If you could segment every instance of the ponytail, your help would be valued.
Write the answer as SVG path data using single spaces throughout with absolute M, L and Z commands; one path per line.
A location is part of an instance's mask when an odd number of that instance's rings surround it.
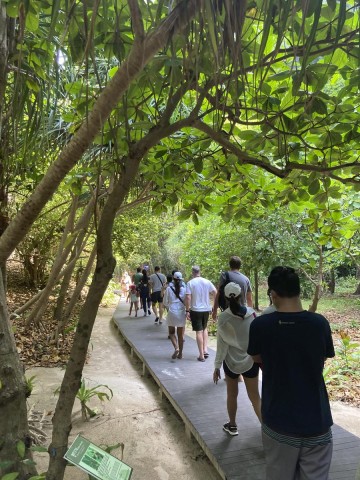
M 175 293 L 176 297 L 180 298 L 179 297 L 180 293 L 181 282 L 180 284 L 181 281 L 178 279 L 174 279 Z
M 235 295 L 231 295 L 228 299 L 229 303 L 229 307 L 233 315 L 239 316 L 243 318 L 245 316 L 247 309 L 239 303 L 239 300 L 240 296 L 236 297 L 233 296 Z

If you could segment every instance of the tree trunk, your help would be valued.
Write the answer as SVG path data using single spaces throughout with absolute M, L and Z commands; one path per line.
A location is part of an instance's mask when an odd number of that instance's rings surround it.
M 355 295 L 360 295 L 360 283 L 359 283 L 354 293 L 352 294 Z
M 36 474 L 34 466 L 25 464 L 20 461 L 26 458 L 31 458 L 30 445 L 30 441 L 27 418 L 26 395 L 26 385 L 23 367 L 20 363 L 7 311 L 6 302 L 5 291 L 3 287 L 2 274 L 0 269 L 0 317 L 1 321 L 0 334 L 0 406 L 1 410 L 0 433 L 0 477 L 10 472 L 19 472 L 19 479 L 25 479 L 29 473 Z M 18 442 L 23 442 L 26 447 L 23 459 L 19 454 L 17 448 Z M 9 462 L 7 468 L 3 462 Z
M 259 310 L 259 280 L 258 269 L 256 266 L 254 269 L 254 309 Z
M 6 71 L 7 67 L 8 51 L 7 25 L 6 7 L 6 3 L 0 0 L 0 126 L 2 123 L 2 114 L 2 106 L 4 102 L 4 98 L 6 85 L 6 80 L 7 76 Z
M 51 293 L 58 280 L 61 271 L 72 248 L 76 244 L 79 250 L 80 249 L 88 227 L 94 208 L 96 200 L 96 196 L 94 195 L 86 207 L 82 215 L 76 224 L 75 229 L 73 228 L 71 215 L 69 221 L 66 227 L 55 259 L 46 285 L 42 292 L 41 296 L 26 321 L 27 325 L 29 325 L 33 322 L 38 325 L 45 311 L 48 304 L 48 300 Z M 79 232 L 76 239 L 73 232 L 74 230 Z
M 53 432 L 52 441 L 49 447 L 50 458 L 49 469 L 46 476 L 46 480 L 62 480 L 65 472 L 66 463 L 63 457 L 67 449 L 68 439 L 71 429 L 71 415 L 76 395 L 81 383 L 82 372 L 85 362 L 93 326 L 100 303 L 114 272 L 116 262 L 113 256 L 111 243 L 113 224 L 118 209 L 127 194 L 137 173 L 141 157 L 135 158 L 129 158 L 124 172 L 119 183 L 115 186 L 106 203 L 103 210 L 97 233 L 97 260 L 95 272 L 92 281 L 85 303 L 81 311 L 69 360 L 61 386 L 60 392 L 53 419 Z
M 330 293 L 333 294 L 335 293 L 336 282 L 335 277 L 335 271 L 333 267 L 330 271 L 330 279 L 328 283 L 328 288 Z
M 65 303 L 66 296 L 69 289 L 69 287 L 72 276 L 76 263 L 74 262 L 71 269 L 68 269 L 66 273 L 63 278 L 61 285 L 59 294 L 57 300 L 56 305 L 53 316 L 54 320 L 59 324 L 63 316 L 64 307 Z M 75 252 L 72 253 L 75 255 Z
M 58 326 L 58 330 L 57 335 L 60 333 L 64 333 L 64 329 L 67 324 L 69 319 L 76 304 L 83 288 L 91 272 L 92 267 L 96 256 L 96 246 L 94 246 L 89 258 L 86 266 L 82 273 L 72 294 L 72 296 L 66 308 L 61 322 Z
M 319 262 L 317 278 L 317 282 L 316 284 L 313 298 L 312 303 L 309 307 L 309 311 L 312 312 L 316 312 L 318 304 L 319 301 L 322 295 L 323 287 L 322 289 L 323 277 L 323 254 L 322 247 L 320 247 L 319 250 Z
M 360 279 L 360 267 L 357 263 L 356 266 L 356 279 Z M 360 281 L 355 291 L 353 294 L 354 295 L 360 295 Z

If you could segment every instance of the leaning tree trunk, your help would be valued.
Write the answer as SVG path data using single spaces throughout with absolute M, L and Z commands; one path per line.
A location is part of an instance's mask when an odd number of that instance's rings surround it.
M 85 362 L 92 331 L 98 309 L 103 296 L 112 277 L 116 262 L 113 256 L 111 240 L 114 220 L 119 207 L 128 193 L 137 173 L 141 158 L 129 158 L 126 165 L 125 170 L 120 180 L 109 197 L 104 207 L 99 224 L 97 235 L 97 259 L 95 271 L 85 303 L 81 311 L 69 360 L 61 386 L 58 400 L 53 419 L 53 432 L 52 441 L 49 447 L 50 457 L 49 469 L 46 478 L 48 480 L 62 480 L 65 472 L 66 462 L 63 457 L 67 449 L 68 439 L 71 429 L 71 416 L 75 398 L 81 382 L 82 372 Z
M 78 282 L 77 283 L 70 300 L 60 321 L 57 326 L 56 333 L 55 331 L 54 337 L 56 340 L 61 332 L 64 336 L 66 326 L 69 320 L 73 310 L 78 300 L 82 290 L 91 272 L 96 256 L 96 246 L 94 246 L 87 263 L 85 269 L 84 269 Z
M 96 196 L 94 195 L 84 210 L 74 229 L 73 228 L 69 229 L 69 225 L 67 225 L 63 236 L 46 285 L 42 292 L 41 296 L 26 321 L 27 325 L 29 325 L 33 322 L 38 325 L 47 307 L 49 297 L 58 280 L 61 270 L 63 267 L 71 250 L 76 245 L 79 249 L 83 242 L 94 208 L 96 200 Z M 79 232 L 76 237 L 73 232 Z
M 59 328 L 59 326 L 63 325 L 64 312 L 66 295 L 67 295 L 72 277 L 76 264 L 76 263 L 84 249 L 88 238 L 88 236 L 83 245 L 79 248 L 74 248 L 70 258 L 69 264 L 64 275 L 57 301 L 53 316 L 54 319 L 57 323 L 57 327 L 55 330 L 53 338 L 57 343 L 58 337 L 60 331 L 64 333 L 63 328 Z
M 0 316 L 1 320 L 0 335 L 0 356 L 1 360 L 0 373 L 0 406 L 1 410 L 0 433 L 0 456 L 1 460 L 0 473 L 0 477 L 10 472 L 18 472 L 20 480 L 26 478 L 27 474 L 36 472 L 33 466 L 24 464 L 21 460 L 26 458 L 31 459 L 31 453 L 29 449 L 31 443 L 29 435 L 27 418 L 26 397 L 27 392 L 23 366 L 21 365 L 17 351 L 7 310 L 5 292 L 3 286 L 1 270 L 0 271 Z M 23 444 L 26 446 L 23 457 L 20 456 L 17 447 Z M 3 465 L 6 462 L 10 462 L 8 466 Z
M 63 457 L 67 449 L 69 434 L 71 430 L 71 415 L 76 395 L 80 386 L 83 367 L 85 363 L 92 330 L 96 316 L 101 300 L 112 277 L 115 266 L 115 261 L 113 257 L 111 244 L 113 223 L 118 210 L 128 193 L 137 173 L 141 159 L 146 155 L 150 148 L 157 144 L 161 138 L 166 137 L 179 129 L 179 123 L 169 126 L 168 123 L 177 104 L 173 102 L 166 110 L 163 118 L 165 127 L 162 123 L 150 130 L 148 134 L 133 146 L 125 164 L 120 181 L 115 186 L 104 207 L 98 229 L 97 252 L 97 261 L 95 271 L 90 288 L 79 318 L 70 357 L 60 389 L 59 397 L 53 419 L 53 432 L 52 441 L 49 447 L 50 457 L 49 469 L 45 480 L 63 480 L 66 464 Z

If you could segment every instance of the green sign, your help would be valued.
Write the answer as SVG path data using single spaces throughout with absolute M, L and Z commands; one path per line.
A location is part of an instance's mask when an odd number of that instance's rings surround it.
M 130 480 L 133 469 L 129 466 L 83 437 L 79 435 L 74 441 L 64 456 L 66 460 L 88 473 L 98 480 Z

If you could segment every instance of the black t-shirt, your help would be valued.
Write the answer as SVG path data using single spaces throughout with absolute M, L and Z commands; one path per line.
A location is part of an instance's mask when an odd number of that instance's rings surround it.
M 291 435 L 310 436 L 326 432 L 332 424 L 332 419 L 327 392 L 322 374 L 325 359 L 335 355 L 329 323 L 322 315 L 305 311 L 293 313 L 275 312 L 258 317 L 251 323 L 248 350 L 249 355 L 261 355 L 263 364 L 262 403 L 263 422 L 270 428 L 280 433 Z

